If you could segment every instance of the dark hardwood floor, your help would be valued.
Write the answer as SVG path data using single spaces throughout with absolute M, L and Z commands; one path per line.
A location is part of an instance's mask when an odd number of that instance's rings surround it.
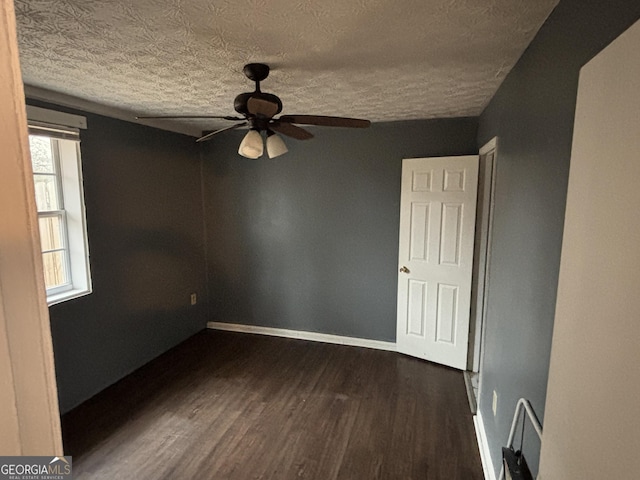
M 173 479 L 318 479 L 413 479 L 482 480 L 482 470 L 461 372 L 389 352 L 254 335 L 213 331 L 203 331 L 88 401 L 63 417 L 65 453 L 72 456 L 75 479 L 129 479 L 144 480 Z

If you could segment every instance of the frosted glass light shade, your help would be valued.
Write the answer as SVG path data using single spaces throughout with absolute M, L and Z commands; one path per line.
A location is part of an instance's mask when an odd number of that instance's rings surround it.
M 256 130 L 250 130 L 245 136 L 242 141 L 239 147 L 238 153 L 243 156 L 247 158 L 256 159 L 263 154 L 263 140 L 261 134 Z
M 269 158 L 274 158 L 288 152 L 288 150 L 284 142 L 280 136 L 272 132 L 268 132 L 266 144 L 267 151 Z

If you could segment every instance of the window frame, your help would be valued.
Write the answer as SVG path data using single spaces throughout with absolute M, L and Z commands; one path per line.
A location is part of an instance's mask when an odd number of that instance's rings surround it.
M 92 289 L 82 174 L 79 128 L 86 128 L 86 118 L 78 116 L 36 107 L 27 106 L 29 136 L 33 135 L 50 138 L 54 173 L 41 173 L 33 172 L 34 186 L 36 175 L 55 175 L 58 199 L 57 210 L 37 211 L 38 219 L 56 217 L 61 220 L 61 247 L 44 251 L 40 242 L 41 255 L 51 251 L 64 251 L 65 283 L 45 289 L 49 306 L 92 293 Z
M 49 139 L 51 148 L 53 168 L 53 173 L 33 172 L 34 177 L 46 175 L 54 177 L 56 186 L 57 202 L 58 209 L 37 211 L 38 221 L 42 218 L 59 218 L 61 226 L 61 247 L 50 249 L 43 249 L 41 244 L 41 253 L 43 256 L 47 253 L 62 251 L 64 255 L 65 278 L 63 284 L 53 287 L 45 288 L 47 297 L 58 295 L 73 289 L 74 288 L 71 270 L 71 264 L 67 222 L 67 218 L 64 201 L 64 196 L 60 158 L 60 152 L 59 139 L 30 132 L 29 137 L 36 135 Z

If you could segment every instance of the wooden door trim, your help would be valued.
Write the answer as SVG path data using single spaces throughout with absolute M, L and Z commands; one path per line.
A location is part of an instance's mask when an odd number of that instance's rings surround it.
M 0 84 L 5 85 L 0 91 L 0 115 L 4 120 L 0 125 L 0 149 L 4 152 L 0 159 L 0 200 L 3 222 L 0 238 L 0 333 L 5 334 L 0 354 L 8 363 L 4 362 L 0 372 L 0 386 L 10 385 L 11 395 L 4 394 L 0 397 L 2 414 L 1 425 L 10 428 L 10 435 L 0 443 L 2 455 L 63 455 L 52 343 L 43 276 L 28 139 L 24 95 L 18 52 L 14 5 L 12 0 L 0 0 Z

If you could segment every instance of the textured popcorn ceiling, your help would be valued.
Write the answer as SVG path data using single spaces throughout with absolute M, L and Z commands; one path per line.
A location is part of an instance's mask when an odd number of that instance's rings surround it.
M 127 114 L 187 114 L 234 115 L 233 100 L 238 93 L 253 90 L 253 84 L 241 73 L 244 63 L 263 62 L 273 67 L 269 78 L 262 83 L 262 90 L 277 94 L 284 103 L 283 113 L 352 116 L 378 121 L 479 115 L 558 0 L 142 0 L 15 0 L 23 78 L 26 84 L 115 108 Z M 223 121 L 187 122 L 181 125 L 194 133 L 227 124 Z

